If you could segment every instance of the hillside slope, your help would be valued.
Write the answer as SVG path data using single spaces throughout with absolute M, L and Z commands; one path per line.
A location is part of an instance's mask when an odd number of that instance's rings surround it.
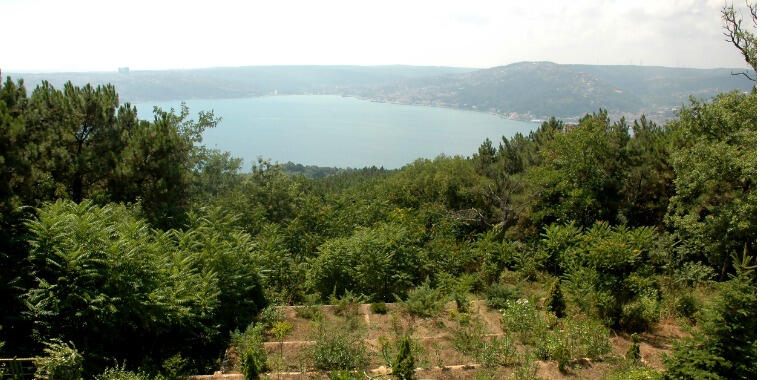
M 564 65 L 547 62 L 520 62 L 508 65 L 462 73 L 411 79 L 389 85 L 377 86 L 366 86 L 357 89 L 354 95 L 378 101 L 432 105 L 488 111 L 523 119 L 543 119 L 553 116 L 568 119 L 576 119 L 584 114 L 604 108 L 614 117 L 625 116 L 631 118 L 643 113 L 660 120 L 672 117 L 672 110 L 687 102 L 690 95 L 708 98 L 718 93 L 735 89 L 746 91 L 751 89 L 753 83 L 731 74 L 739 69 L 702 69 L 626 66 Z

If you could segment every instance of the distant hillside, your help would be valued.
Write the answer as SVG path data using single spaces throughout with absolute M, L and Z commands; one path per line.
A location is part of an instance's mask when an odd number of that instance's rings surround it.
M 86 83 L 101 84 L 110 83 L 115 85 L 122 101 L 132 102 L 246 97 L 279 94 L 339 94 L 349 87 L 385 84 L 421 77 L 461 73 L 475 70 L 467 68 L 389 65 L 387 66 L 254 66 L 180 70 L 130 71 L 126 73 L 108 72 L 73 73 L 44 73 L 40 74 L 18 73 L 6 74 L 15 79 L 23 78 L 29 88 L 33 88 L 43 80 L 47 80 L 57 87 L 68 81 L 81 85 Z
M 753 84 L 744 78 L 731 75 L 732 69 L 702 69 L 626 66 L 564 65 L 548 62 L 521 62 L 504 66 L 426 78 L 414 78 L 392 84 L 357 88 L 353 95 L 378 101 L 444 106 L 493 112 L 521 119 L 543 119 L 553 116 L 569 119 L 576 119 L 586 113 L 606 108 L 613 117 L 626 116 L 630 119 L 644 113 L 655 119 L 663 120 L 672 116 L 672 110 L 687 102 L 690 95 L 707 98 L 720 92 L 735 89 L 749 91 Z
M 564 65 L 547 62 L 521 62 L 508 65 L 485 69 L 393 65 L 387 66 L 258 66 L 183 70 L 82 73 L 26 74 L 11 73 L 12 78 L 24 78 L 29 88 L 46 79 L 57 87 L 70 80 L 76 84 L 93 83 L 111 83 L 116 86 L 122 100 L 132 102 L 243 97 L 294 94 L 328 94 L 352 96 L 384 102 L 441 106 L 491 112 L 518 119 L 544 119 L 552 116 L 572 120 L 601 108 L 607 109 L 613 119 L 624 115 L 630 119 L 644 113 L 653 120 L 662 121 L 673 116 L 673 109 L 687 102 L 690 95 L 708 98 L 720 92 L 736 89 L 750 91 L 753 82 L 730 74 L 742 69 L 700 69 L 641 66 Z

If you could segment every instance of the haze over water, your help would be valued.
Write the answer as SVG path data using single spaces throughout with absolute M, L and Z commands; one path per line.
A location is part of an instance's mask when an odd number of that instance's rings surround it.
M 480 144 L 489 137 L 497 147 L 502 135 L 509 137 L 518 132 L 526 134 L 537 127 L 536 123 L 511 120 L 486 113 L 443 108 L 379 103 L 337 96 L 313 95 L 290 95 L 232 99 L 188 100 L 191 116 L 197 117 L 199 111 L 214 111 L 222 120 L 218 127 L 204 132 L 204 145 L 226 151 L 245 160 L 243 168 L 247 172 L 258 156 L 282 163 L 290 161 L 307 165 L 357 168 L 374 165 L 389 168 L 398 168 L 419 158 L 434 158 L 440 154 L 469 156 L 476 152 Z M 151 119 L 154 104 L 166 110 L 172 107 L 179 109 L 179 101 L 165 102 L 136 103 L 140 119 Z

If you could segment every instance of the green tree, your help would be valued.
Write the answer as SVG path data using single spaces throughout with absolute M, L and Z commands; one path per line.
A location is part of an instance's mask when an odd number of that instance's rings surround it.
M 693 100 L 691 105 L 682 109 L 679 118 L 668 125 L 676 134 L 672 148 L 671 161 L 676 176 L 674 180 L 675 194 L 670 200 L 665 221 L 675 232 L 682 242 L 680 248 L 688 259 L 707 262 L 724 278 L 730 267 L 730 255 L 740 253 L 746 248 L 753 257 L 756 251 L 757 169 L 757 154 L 756 150 L 757 128 L 756 93 L 746 94 L 733 92 L 716 96 L 711 102 Z
M 734 256 L 734 269 L 737 274 L 728 281 L 720 284 L 718 299 L 707 309 L 706 316 L 692 337 L 685 338 L 676 345 L 672 355 L 665 357 L 666 379 L 684 379 L 691 378 L 714 379 L 755 379 L 757 375 L 756 355 L 757 351 L 757 309 L 755 267 L 749 265 L 750 258 L 746 256 Z
M 412 349 L 412 342 L 410 337 L 405 336 L 398 342 L 398 352 L 392 364 L 392 373 L 395 378 L 402 380 L 412 380 L 416 378 L 415 373 L 415 358 Z
M 757 4 L 753 4 L 747 1 L 747 5 L 754 27 L 749 29 L 742 26 L 743 19 L 740 13 L 736 11 L 733 5 L 725 4 L 721 11 L 721 16 L 724 23 L 725 35 L 728 39 L 741 53 L 745 61 L 755 72 L 754 78 L 746 73 L 734 74 L 737 75 L 743 75 L 752 81 L 756 81 L 757 65 L 757 36 L 753 31 L 757 29 L 756 18 Z
M 616 222 L 620 207 L 625 159 L 624 147 L 629 139 L 628 128 L 624 120 L 611 124 L 604 110 L 596 114 L 588 115 L 581 119 L 578 125 L 569 128 L 564 132 L 554 133 L 552 138 L 540 146 L 544 164 L 530 171 L 530 179 L 535 188 L 534 200 L 532 209 L 534 222 L 539 225 L 556 221 L 567 223 L 574 221 L 582 226 L 590 226 L 597 221 Z

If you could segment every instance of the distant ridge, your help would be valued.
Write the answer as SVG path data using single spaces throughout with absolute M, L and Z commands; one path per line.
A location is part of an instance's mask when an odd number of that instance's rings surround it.
M 23 74 L 9 73 L 15 79 L 24 78 L 30 88 L 46 79 L 57 87 L 70 80 L 76 84 L 92 83 L 96 84 L 111 83 L 116 86 L 122 101 L 140 102 L 173 100 L 225 98 L 296 94 L 327 94 L 353 96 L 375 101 L 450 107 L 496 113 L 507 117 L 526 120 L 543 119 L 553 116 L 563 119 L 573 120 L 602 108 L 607 109 L 612 117 L 634 118 L 642 114 L 661 122 L 673 116 L 673 110 L 688 102 L 689 96 L 708 98 L 718 93 L 735 89 L 749 92 L 753 84 L 742 77 L 730 75 L 742 69 L 723 68 L 711 69 L 673 68 L 652 66 L 559 64 L 543 62 L 521 62 L 485 69 L 446 67 L 393 65 L 379 66 L 323 66 L 313 65 L 229 67 L 180 70 L 77 73 Z
M 372 100 L 414 104 L 424 104 L 478 110 L 496 113 L 519 119 L 544 119 L 553 116 L 565 119 L 576 119 L 587 113 L 603 108 L 608 110 L 613 117 L 625 116 L 630 119 L 644 113 L 656 120 L 665 120 L 673 115 L 673 108 L 677 108 L 688 101 L 690 95 L 708 99 L 718 93 L 735 89 L 750 91 L 753 83 L 730 73 L 739 69 L 702 69 L 643 66 L 581 65 L 566 65 L 549 62 L 518 62 L 512 64 L 462 73 L 455 73 L 433 77 L 411 79 L 384 86 L 366 86 L 357 90 L 354 95 Z

